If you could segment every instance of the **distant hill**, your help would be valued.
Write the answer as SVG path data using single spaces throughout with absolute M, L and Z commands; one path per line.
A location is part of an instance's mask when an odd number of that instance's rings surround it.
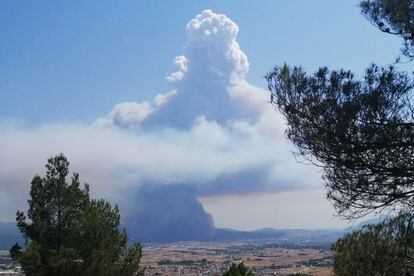
M 274 239 L 278 238 L 283 235 L 283 230 L 279 230 L 266 228 L 253 231 L 240 231 L 232 229 L 226 228 L 216 228 L 216 229 L 212 238 L 213 241 L 231 241 L 251 239 L 270 239 L 274 238 Z
M 21 233 L 19 231 L 16 226 L 16 223 L 12 222 L 0 222 L 0 250 L 8 250 L 11 246 L 17 242 L 22 246 L 24 243 Z
M 271 241 L 283 245 L 291 246 L 300 245 L 319 246 L 323 247 L 329 245 L 336 240 L 348 232 L 361 229 L 365 225 L 379 222 L 385 219 L 384 217 L 374 219 L 365 221 L 354 226 L 343 229 L 335 230 L 326 230 L 322 229 L 318 230 L 290 229 L 281 229 L 265 228 L 253 231 L 241 231 L 228 228 L 214 228 L 210 236 L 201 238 L 185 239 L 179 237 L 185 237 L 186 233 L 182 229 L 182 235 L 175 239 L 165 240 L 148 239 L 142 238 L 138 239 L 131 233 L 129 235 L 141 242 L 173 242 L 191 240 L 218 242 L 224 242 L 253 240 Z M 17 241 L 23 246 L 24 242 L 21 234 L 18 230 L 14 222 L 0 222 L 0 250 L 8 250 Z
M 315 230 L 293 229 L 279 229 L 265 228 L 253 231 L 239 231 L 231 229 L 216 229 L 212 241 L 220 242 L 221 241 L 234 241 L 257 240 L 265 240 L 288 246 L 304 246 L 327 247 L 344 234 L 344 231 L 340 230 Z
M 157 243 L 187 241 L 223 242 L 250 241 L 258 241 L 267 242 L 267 241 L 281 245 L 288 246 L 304 246 L 321 247 L 325 248 L 330 246 L 331 244 L 345 233 L 343 230 L 315 230 L 293 229 L 281 229 L 265 228 L 253 231 L 241 231 L 228 228 L 214 228 L 213 232 L 211 236 L 198 239 L 190 239 L 192 238 L 170 240 L 160 239 L 138 239 L 132 234 L 133 239 L 145 243 Z
M 363 221 L 355 225 L 348 227 L 343 230 L 346 232 L 357 231 L 362 229 L 364 227 L 371 224 L 377 224 L 382 222 L 388 218 L 390 217 L 386 215 L 380 215 L 378 217 Z

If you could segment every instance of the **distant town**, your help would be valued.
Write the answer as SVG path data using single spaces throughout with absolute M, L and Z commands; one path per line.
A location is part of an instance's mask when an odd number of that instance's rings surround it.
M 332 264 L 332 254 L 329 249 L 329 244 L 321 245 L 306 243 L 286 243 L 279 244 L 272 241 L 259 241 L 222 242 L 181 242 L 157 244 L 148 244 L 144 246 L 143 256 L 141 262 L 142 267 L 145 270 L 144 275 L 222 275 L 229 267 L 233 263 L 243 262 L 247 266 L 251 268 L 255 275 L 316 275 L 325 276 L 332 275 L 331 262 Z M 24 275 L 21 271 L 21 267 L 13 264 L 8 251 L 0 251 L 0 275 Z

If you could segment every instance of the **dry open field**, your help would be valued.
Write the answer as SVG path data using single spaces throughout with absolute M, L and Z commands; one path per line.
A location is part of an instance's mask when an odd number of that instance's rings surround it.
M 330 266 L 331 260 L 331 253 L 326 250 L 307 248 L 283 248 L 273 244 L 262 244 L 236 242 L 222 243 L 184 242 L 186 243 L 174 243 L 168 244 L 148 245 L 144 247 L 144 255 L 142 260 L 142 264 L 146 269 L 146 275 L 220 275 L 234 262 L 239 262 L 243 261 L 246 265 L 252 268 L 257 275 L 287 275 L 299 272 L 309 275 L 314 275 L 327 276 L 332 275 Z

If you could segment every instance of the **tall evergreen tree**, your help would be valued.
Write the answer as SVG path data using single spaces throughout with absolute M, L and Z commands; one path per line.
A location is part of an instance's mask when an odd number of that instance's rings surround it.
M 89 186 L 85 184 L 83 188 L 81 187 L 78 173 L 73 173 L 70 183 L 65 182 L 69 172 L 69 162 L 62 154 L 48 160 L 46 166 L 47 172 L 45 177 L 35 176 L 32 181 L 30 190 L 29 209 L 26 216 L 23 212 L 17 211 L 17 225 L 26 240 L 26 248 L 18 259 L 27 275 L 137 275 L 139 271 L 139 263 L 142 253 L 141 247 L 138 243 L 128 248 L 128 239 L 125 231 L 120 231 L 120 215 L 117 206 L 113 207 L 103 200 L 91 200 L 89 196 Z

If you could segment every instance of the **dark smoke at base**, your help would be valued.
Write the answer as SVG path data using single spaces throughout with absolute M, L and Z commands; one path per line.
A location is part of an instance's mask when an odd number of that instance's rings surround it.
M 341 230 L 316 230 L 286 229 L 276 229 L 266 228 L 253 231 L 244 231 L 234 230 L 226 228 L 222 229 L 214 227 L 214 223 L 211 215 L 206 212 L 201 204 L 197 199 L 196 189 L 187 185 L 163 186 L 146 185 L 140 188 L 136 193 L 130 195 L 130 202 L 135 202 L 128 207 L 128 211 L 124 225 L 127 229 L 131 241 L 137 241 L 143 243 L 157 243 L 187 241 L 197 241 L 226 242 L 251 240 L 262 240 L 271 241 L 283 245 L 289 245 L 300 242 L 325 249 L 329 249 L 332 242 L 340 237 L 345 233 Z
M 142 242 L 160 242 L 183 241 L 208 241 L 213 237 L 215 229 L 213 220 L 211 215 L 206 212 L 194 193 L 194 189 L 188 186 L 156 186 L 148 185 L 140 188 L 137 193 L 130 202 L 134 202 L 128 207 L 127 218 L 125 222 L 130 238 Z

